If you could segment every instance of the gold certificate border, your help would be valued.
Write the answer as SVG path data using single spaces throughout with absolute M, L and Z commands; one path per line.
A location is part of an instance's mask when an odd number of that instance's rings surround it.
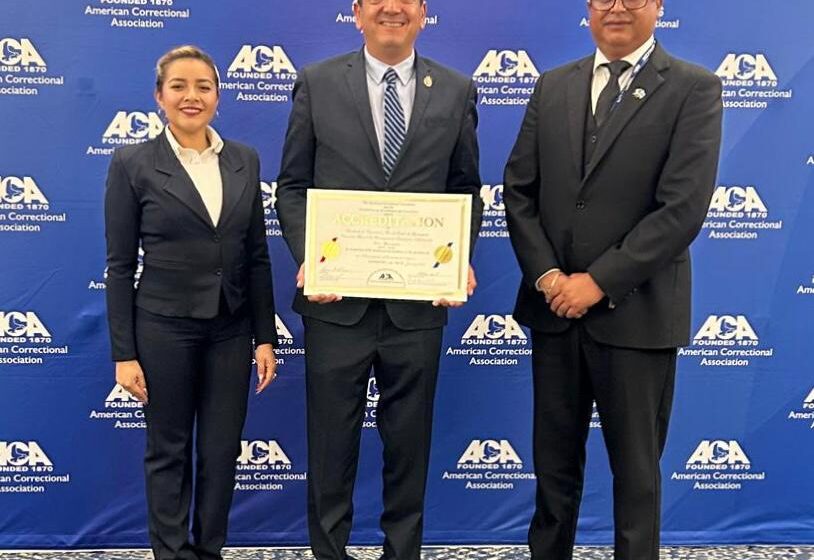
M 471 195 L 438 193 L 411 193 L 311 188 L 307 190 L 305 250 L 305 276 L 304 295 L 333 294 L 350 297 L 428 301 L 443 298 L 448 300 L 465 302 L 468 298 L 467 286 L 468 280 L 471 227 L 471 214 L 472 200 Z M 458 217 L 461 225 L 458 229 L 461 237 L 455 241 L 461 248 L 455 288 L 449 290 L 426 290 L 388 287 L 351 289 L 324 283 L 317 283 L 317 261 L 320 257 L 317 245 L 316 224 L 323 219 L 319 212 L 321 202 L 328 199 L 339 200 L 358 200 L 384 202 L 397 200 L 436 204 L 440 203 L 453 205 L 449 215 Z

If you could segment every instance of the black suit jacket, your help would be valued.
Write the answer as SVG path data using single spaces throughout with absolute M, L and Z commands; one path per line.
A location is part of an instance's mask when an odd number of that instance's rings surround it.
M 152 141 L 115 150 L 108 174 L 105 202 L 108 277 L 107 282 L 107 304 L 113 359 L 119 361 L 137 358 L 133 326 L 135 305 L 158 315 L 204 319 L 216 317 L 222 295 L 232 313 L 248 301 L 256 344 L 276 343 L 275 312 L 259 180 L 259 160 L 254 149 L 226 140 L 219 159 L 223 190 L 223 206 L 218 225 L 213 225 L 202 200 L 192 181 L 173 152 L 165 134 Z M 139 242 L 144 250 L 144 266 L 138 289 L 134 288 Z
M 534 284 L 541 274 L 557 266 L 567 273 L 588 271 L 610 300 L 598 303 L 582 320 L 589 333 L 600 343 L 635 348 L 668 348 L 686 344 L 689 340 L 691 275 L 688 246 L 700 230 L 710 202 L 716 176 L 721 134 L 722 105 L 720 81 L 712 72 L 672 57 L 658 45 L 646 66 L 641 70 L 599 137 L 592 163 L 583 171 L 584 132 L 593 70 L 593 55 L 545 73 L 538 82 L 504 174 L 504 196 L 511 239 L 523 273 L 515 313 L 517 321 L 543 332 L 562 332 L 572 323 L 553 314 Z
M 343 55 L 305 68 L 300 73 L 294 89 L 293 102 L 278 181 L 276 209 L 287 243 L 298 265 L 304 261 L 305 212 L 306 190 L 310 188 L 469 194 L 473 197 L 472 229 L 473 247 L 480 225 L 482 208 L 478 162 L 476 90 L 472 80 L 425 58 L 416 56 L 416 94 L 407 136 L 398 161 L 389 180 L 385 179 L 368 95 L 365 60 L 363 50 Z M 351 325 L 359 321 L 367 309 L 370 300 L 350 297 L 328 305 L 311 304 L 298 290 L 293 309 L 303 315 L 338 324 Z M 386 308 L 395 325 L 404 329 L 430 328 L 444 325 L 447 311 L 427 303 L 387 300 Z

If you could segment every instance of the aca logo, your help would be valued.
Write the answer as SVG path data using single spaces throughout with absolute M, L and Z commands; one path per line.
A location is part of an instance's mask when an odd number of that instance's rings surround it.
M 754 186 L 748 186 L 744 187 L 738 186 L 719 186 L 715 189 L 710 206 L 710 212 L 715 213 L 738 213 L 742 216 L 747 215 L 765 216 L 768 212 L 768 209 Z
M 475 468 L 487 468 L 497 466 L 508 468 L 522 469 L 523 462 L 509 441 L 504 439 L 498 440 L 488 439 L 484 440 L 474 439 L 469 445 L 458 460 L 458 469 Z
M 687 461 L 686 466 L 686 470 L 703 469 L 707 466 L 724 466 L 731 469 L 738 470 L 747 470 L 751 468 L 751 462 L 741 446 L 736 440 L 703 440 L 698 446 Z
M 737 85 L 753 85 L 756 81 L 762 85 L 776 84 L 778 79 L 777 76 L 765 55 L 761 53 L 755 54 L 741 53 L 743 54 L 729 53 L 725 57 L 715 72 L 720 77 L 724 80 L 725 86 L 728 81 L 750 82 Z
M 37 315 L 33 312 L 29 311 L 25 312 L 17 311 L 0 311 L 0 342 L 24 342 L 47 343 L 51 342 L 51 333 Z
M 484 205 L 483 215 L 479 237 L 484 238 L 507 238 L 508 234 L 504 200 L 503 201 L 504 185 L 498 184 L 496 185 L 483 185 L 480 192 L 480 195 Z
M 245 102 L 261 102 L 284 103 L 288 102 L 297 76 L 297 71 L 292 61 L 282 46 L 278 45 L 258 45 L 244 44 L 240 48 L 229 66 L 226 74 L 227 80 L 220 83 L 221 90 L 236 90 L 235 100 Z
M 136 144 L 156 137 L 161 134 L 164 128 L 164 124 L 158 114 L 154 112 L 145 113 L 136 111 L 134 112 L 118 111 L 103 134 L 102 142 L 106 144 Z
M 801 408 L 797 410 L 791 410 L 788 415 L 787 419 L 790 421 L 803 421 L 809 425 L 810 429 L 814 430 L 814 387 L 804 399 Z
M 49 70 L 44 59 L 31 40 L 27 38 L 21 38 L 6 37 L 0 39 L 0 72 L 5 73 L 0 78 L 0 95 L 10 95 L 33 96 L 39 95 L 41 86 L 64 86 L 65 82 L 64 76 L 48 75 Z
M 53 463 L 46 453 L 36 441 L 29 441 L 25 442 L 19 441 L 0 441 L 0 468 L 5 467 L 52 467 Z
M 15 38 L 4 38 L 0 40 L 0 70 L 5 71 L 21 71 L 23 66 L 29 69 L 37 68 L 44 70 L 46 66 L 45 61 L 37 50 L 32 42 L 27 38 L 13 39 Z
M 482 341 L 487 339 L 492 340 L 526 340 L 527 336 L 516 321 L 511 315 L 491 315 L 479 314 L 473 321 L 462 337 L 462 342 L 472 340 Z
M 283 339 L 283 344 L 291 344 L 293 340 L 293 336 L 287 326 L 282 320 L 279 315 L 275 314 L 275 325 L 277 334 L 279 338 Z
M 110 408 L 139 408 L 143 407 L 143 403 L 136 398 L 120 385 L 116 384 L 105 399 L 105 407 Z
M 519 365 L 519 357 L 531 355 L 531 350 L 528 346 L 528 337 L 517 322 L 511 315 L 485 314 L 478 314 L 473 320 L 462 336 L 459 347 L 448 347 L 444 355 L 467 357 L 469 366 L 499 366 L 504 365 L 514 366 Z
M 276 206 L 277 198 L 276 194 L 278 185 L 276 181 L 270 182 L 261 181 L 260 185 L 263 203 L 264 219 L 267 237 L 282 237 L 282 231 L 279 220 L 276 214 Z
M 275 314 L 275 327 L 279 345 L 275 347 L 274 351 L 277 365 L 285 365 L 286 361 L 286 357 L 299 356 L 304 356 L 304 349 L 301 345 L 296 345 L 294 337 L 292 333 L 280 316 Z
M 503 200 L 504 185 L 499 184 L 497 185 L 483 185 L 481 189 L 480 194 L 484 204 L 484 212 L 495 211 L 505 211 L 505 206 Z
M 744 315 L 733 316 L 729 315 L 710 315 L 695 335 L 693 344 L 706 345 L 732 345 L 736 343 L 748 343 L 748 345 L 757 345 L 759 339 L 754 329 Z
M 376 378 L 372 376 L 369 379 L 367 389 L 367 399 L 369 403 L 378 403 L 380 397 L 380 393 L 377 384 Z
M 715 73 L 721 78 L 723 89 L 722 95 L 724 108 L 761 109 L 767 108 L 770 102 L 792 99 L 793 95 L 793 89 L 779 89 L 778 84 L 778 76 L 764 53 L 727 53 Z
M 504 106 L 526 105 L 533 91 L 535 83 L 540 74 L 526 50 L 501 50 L 493 49 L 488 51 L 474 72 L 473 77 L 478 86 L 479 103 L 483 105 Z
M 371 376 L 368 381 L 366 395 L 366 405 L 362 427 L 368 429 L 373 429 L 377 428 L 377 409 L 380 398 L 380 394 L 375 376 Z
M 775 231 L 783 229 L 783 220 L 769 219 L 769 209 L 755 186 L 718 186 L 714 191 L 706 219 L 702 227 L 709 232 L 708 237 L 712 239 L 741 240 L 754 240 L 770 231 Z
M 4 177 L 0 176 L 0 209 L 47 209 L 49 204 L 48 200 L 33 178 L 29 176 L 20 177 L 10 176 Z
M 143 403 L 139 401 L 120 385 L 115 384 L 105 399 L 103 409 L 91 409 L 88 416 L 89 419 L 105 423 L 116 429 L 132 430 L 146 428 L 146 423 L 144 419 Z
M 296 74 L 297 71 L 283 48 L 278 45 L 271 46 L 263 45 L 254 46 L 247 44 L 242 46 L 227 70 L 227 77 L 232 78 L 249 77 L 253 78 L 258 76 L 244 74 Z
M 686 356 L 701 357 L 699 365 L 707 366 L 748 367 L 753 360 L 759 358 L 772 358 L 774 354 L 774 347 L 761 347 L 761 342 L 756 331 L 745 315 L 709 315 L 696 333 L 693 339 L 693 346 L 679 348 L 678 355 L 682 357 Z
M 261 181 L 260 185 L 263 203 L 264 212 L 267 216 L 275 209 L 277 200 L 276 193 L 278 185 L 276 181 L 270 182 Z
M 455 470 L 445 470 L 440 478 L 445 481 L 464 481 L 463 487 L 467 490 L 475 491 L 486 490 L 513 490 L 519 481 L 532 481 L 536 478 L 533 472 L 523 472 L 524 465 L 521 458 L 509 440 L 503 439 L 474 439 L 468 446 L 459 458 Z
M 765 480 L 766 472 L 753 472 L 751 460 L 737 440 L 702 440 L 695 449 L 687 460 L 683 471 L 674 471 L 670 477 L 671 481 L 685 481 L 692 482 L 692 489 L 703 491 L 739 491 L 743 489 L 743 485 Z
M 0 232 L 40 232 L 43 228 L 54 223 L 64 223 L 68 221 L 68 216 L 66 212 L 58 212 L 53 210 L 48 199 L 34 179 L 29 176 L 0 176 Z
M 538 78 L 540 74 L 526 50 L 500 50 L 493 49 L 488 51 L 475 71 L 473 77 L 487 80 L 490 78 Z
M 241 445 L 241 450 L 236 462 L 236 470 L 234 491 L 280 491 L 285 490 L 287 483 L 305 481 L 308 473 L 302 472 L 294 472 L 292 462 L 288 455 L 276 440 L 242 440 Z
M 255 440 L 253 441 L 241 440 L 241 451 L 237 461 L 238 465 L 244 466 L 257 465 L 262 465 L 279 470 L 283 469 L 286 470 L 291 468 L 292 462 L 277 441 L 273 440 Z

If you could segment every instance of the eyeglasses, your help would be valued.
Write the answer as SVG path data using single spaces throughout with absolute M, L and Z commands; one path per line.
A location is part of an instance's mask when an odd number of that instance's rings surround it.
M 591 8 L 597 11 L 608 11 L 612 10 L 618 1 L 622 3 L 623 7 L 627 10 L 636 10 L 644 8 L 650 0 L 587 0 L 587 2 Z

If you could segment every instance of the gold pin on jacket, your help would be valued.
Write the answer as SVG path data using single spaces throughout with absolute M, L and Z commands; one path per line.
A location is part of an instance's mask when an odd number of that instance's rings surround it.
M 431 88 L 433 85 L 433 80 L 431 76 L 430 75 L 426 75 L 423 80 L 424 85 L 428 88 Z

